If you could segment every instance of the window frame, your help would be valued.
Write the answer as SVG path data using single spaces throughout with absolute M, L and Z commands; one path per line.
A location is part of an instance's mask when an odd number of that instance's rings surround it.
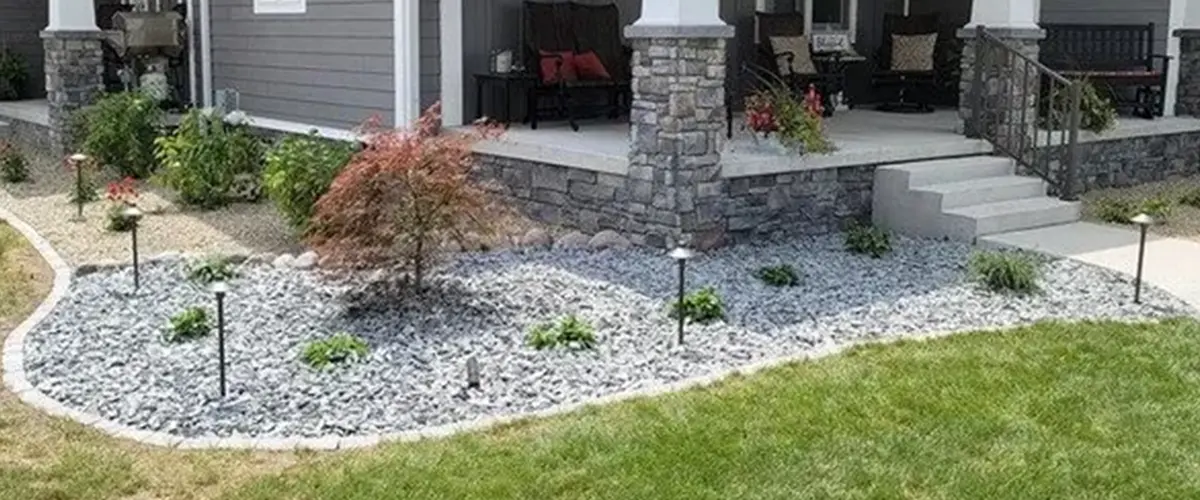
M 307 0 L 253 0 L 253 14 L 307 14 Z

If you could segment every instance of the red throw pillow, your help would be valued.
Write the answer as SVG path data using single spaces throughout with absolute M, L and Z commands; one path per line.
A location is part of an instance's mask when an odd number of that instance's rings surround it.
M 590 80 L 611 80 L 611 76 L 603 63 L 594 51 L 588 51 L 574 55 L 574 64 L 579 78 Z
M 541 56 L 540 75 L 544 83 L 549 84 L 559 83 L 560 79 L 568 82 L 575 81 L 579 78 L 576 70 L 575 55 L 569 51 L 559 52 L 543 51 L 539 51 Z M 559 66 L 560 60 L 555 57 L 546 57 L 557 55 L 561 57 L 561 69 Z

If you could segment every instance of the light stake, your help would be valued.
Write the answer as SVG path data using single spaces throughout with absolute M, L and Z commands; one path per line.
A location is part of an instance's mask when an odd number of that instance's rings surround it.
M 1135 284 L 1135 296 L 1134 301 L 1137 305 L 1141 303 L 1141 292 L 1145 251 L 1148 228 L 1155 223 L 1154 219 L 1147 214 L 1141 213 L 1131 219 L 1132 222 L 1140 227 L 1140 237 L 1138 257 Z
M 80 221 L 84 220 L 83 210 L 86 199 L 82 196 L 83 186 L 83 172 L 84 164 L 89 158 L 85 155 L 79 153 L 69 156 L 69 162 L 73 165 L 76 172 L 76 182 L 75 195 L 77 207 L 77 213 L 76 220 Z
M 138 230 L 140 222 L 143 215 L 142 211 L 134 206 L 130 206 L 123 211 L 123 216 L 132 221 L 131 230 L 131 244 L 133 265 L 134 285 L 135 292 L 140 289 L 140 268 L 139 263 Z
M 677 261 L 679 273 L 678 276 L 678 300 L 676 308 L 676 312 L 678 317 L 678 344 L 683 346 L 684 340 L 684 336 L 685 316 L 683 306 L 685 294 L 686 272 L 686 264 L 689 259 L 693 258 L 695 254 L 681 243 L 677 248 L 670 252 L 669 257 Z
M 229 288 L 228 283 L 221 281 L 213 283 L 210 287 L 211 291 L 215 294 L 217 303 L 218 339 L 219 371 L 220 394 L 223 399 L 226 395 L 226 373 L 225 360 L 224 319 L 224 300 Z

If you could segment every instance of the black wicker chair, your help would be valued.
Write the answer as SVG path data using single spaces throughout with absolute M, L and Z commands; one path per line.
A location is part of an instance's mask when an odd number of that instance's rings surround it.
M 883 42 L 877 54 L 872 79 L 872 85 L 878 100 L 883 101 L 878 108 L 883 111 L 910 112 L 933 112 L 932 103 L 937 100 L 937 93 L 941 87 L 941 76 L 944 72 L 939 66 L 944 62 L 936 56 L 936 48 L 932 60 L 932 69 L 927 71 L 895 70 L 892 59 L 894 47 L 893 36 L 904 36 L 937 34 L 939 30 L 939 20 L 937 14 L 906 16 L 887 13 L 884 20 L 884 35 Z
M 545 109 L 540 105 L 544 99 L 552 99 L 553 105 L 550 109 L 553 114 L 567 119 L 573 130 L 580 129 L 577 122 L 585 103 L 584 98 L 591 93 L 605 95 L 603 106 L 610 118 L 616 118 L 627 108 L 630 95 L 630 63 L 631 51 L 623 44 L 619 9 L 615 4 L 597 5 L 568 2 L 546 2 L 527 0 L 524 4 L 525 55 L 526 67 L 540 74 L 527 97 L 528 115 L 532 129 L 536 129 Z M 582 54 L 593 52 L 599 59 L 608 74 L 608 78 L 573 78 L 574 70 L 565 68 L 563 53 Z M 547 78 L 543 67 L 552 68 L 553 77 Z

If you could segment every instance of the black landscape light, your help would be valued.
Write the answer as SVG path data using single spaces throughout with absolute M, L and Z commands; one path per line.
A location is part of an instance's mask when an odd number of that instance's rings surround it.
M 1148 228 L 1155 223 L 1154 219 L 1147 214 L 1141 213 L 1131 219 L 1131 222 L 1139 226 L 1140 230 L 1140 237 L 1137 266 L 1135 284 L 1135 294 L 1134 303 L 1141 304 L 1141 293 L 1145 252 Z
M 684 304 L 686 280 L 686 262 L 695 256 L 694 252 L 687 248 L 682 243 L 668 254 L 673 259 L 678 263 L 678 301 L 675 308 L 675 311 L 678 317 L 678 345 L 684 344 L 684 335 L 685 317 Z
M 131 246 L 133 267 L 134 285 L 135 293 L 140 287 L 139 249 L 138 246 L 138 230 L 141 219 L 143 216 L 143 212 L 135 206 L 129 206 L 122 213 L 123 216 L 131 221 Z
M 215 295 L 217 303 L 218 341 L 219 371 L 220 394 L 223 399 L 226 395 L 225 336 L 224 305 L 226 295 L 229 290 L 229 285 L 223 281 L 218 281 L 210 284 L 210 289 Z

